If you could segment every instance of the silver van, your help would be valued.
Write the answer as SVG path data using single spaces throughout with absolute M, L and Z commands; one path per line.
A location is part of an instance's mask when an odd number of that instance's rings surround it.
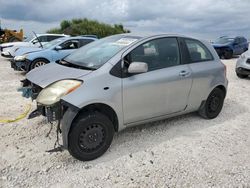
M 183 36 L 162 34 L 154 35 L 119 34 L 104 38 L 84 46 L 59 62 L 49 64 L 33 70 L 28 73 L 23 83 L 26 94 L 30 94 L 37 103 L 37 110 L 32 113 L 31 117 L 42 115 L 47 117 L 49 122 L 58 121 L 59 128 L 62 132 L 63 147 L 69 151 L 71 155 L 80 160 L 92 160 L 102 155 L 109 147 L 112 141 L 114 133 L 128 127 L 196 111 L 203 117 L 207 119 L 212 119 L 218 116 L 222 108 L 226 94 L 228 82 L 226 76 L 226 67 L 220 60 L 214 48 L 207 42 Z

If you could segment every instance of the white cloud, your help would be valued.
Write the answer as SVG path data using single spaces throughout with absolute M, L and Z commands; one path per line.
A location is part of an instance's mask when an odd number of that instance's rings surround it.
M 59 25 L 60 21 L 64 19 L 81 18 L 85 17 L 109 23 L 121 23 L 130 30 L 135 31 L 153 31 L 164 32 L 179 33 L 208 38 L 216 37 L 222 35 L 245 35 L 249 36 L 250 25 L 248 24 L 250 21 L 250 1 L 246 0 L 184 0 L 180 1 L 172 0 L 159 0 L 155 1 L 143 0 L 133 1 L 135 0 L 98 0 L 94 1 L 88 0 L 56 0 L 52 1 L 48 0 L 28 0 L 24 1 L 16 0 L 0 0 L 0 10 L 1 18 L 4 18 L 2 25 L 10 22 L 14 25 L 19 26 L 21 22 L 30 31 L 32 26 L 41 32 L 53 27 L 57 24 Z

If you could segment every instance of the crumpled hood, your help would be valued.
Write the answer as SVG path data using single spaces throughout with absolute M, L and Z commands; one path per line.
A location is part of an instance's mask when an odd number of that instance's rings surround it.
M 15 56 L 23 55 L 28 53 L 35 52 L 43 50 L 42 48 L 34 47 L 21 47 L 15 52 Z
M 231 43 L 227 43 L 223 44 L 213 43 L 213 45 L 212 43 L 213 47 L 217 48 L 229 46 Z
M 53 62 L 38 68 L 33 69 L 33 70 L 26 74 L 26 78 L 33 83 L 43 88 L 57 81 L 67 79 L 77 79 L 92 72 L 93 71 L 69 67 L 55 63 Z

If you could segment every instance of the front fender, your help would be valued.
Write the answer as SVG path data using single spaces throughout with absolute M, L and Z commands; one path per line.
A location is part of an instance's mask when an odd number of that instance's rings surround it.
M 77 115 L 79 111 L 77 109 L 69 107 L 64 114 L 62 118 L 61 123 L 62 136 L 63 144 L 64 148 L 68 149 L 68 134 L 69 132 L 73 121 Z

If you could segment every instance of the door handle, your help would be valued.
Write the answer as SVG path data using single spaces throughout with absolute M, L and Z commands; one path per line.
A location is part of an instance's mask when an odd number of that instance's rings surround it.
M 189 76 L 190 72 L 189 72 L 185 70 L 181 71 L 181 73 L 180 71 L 179 76 L 186 77 L 184 76 Z

